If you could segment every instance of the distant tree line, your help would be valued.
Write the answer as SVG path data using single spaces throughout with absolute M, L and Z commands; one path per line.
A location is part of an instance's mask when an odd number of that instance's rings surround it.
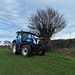
M 6 41 L 3 42 L 4 45 L 9 45 L 7 46 L 11 45 L 11 42 L 6 40 Z
M 7 46 L 11 45 L 11 41 L 5 40 L 4 42 L 3 40 L 3 44 L 1 40 L 0 43 L 2 45 L 7 45 Z

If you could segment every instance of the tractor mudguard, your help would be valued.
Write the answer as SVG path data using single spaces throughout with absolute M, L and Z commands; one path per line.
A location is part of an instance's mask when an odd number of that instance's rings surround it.
M 16 39 L 14 40 L 12 41 L 17 43 L 15 44 L 20 44 L 20 41 L 18 39 Z

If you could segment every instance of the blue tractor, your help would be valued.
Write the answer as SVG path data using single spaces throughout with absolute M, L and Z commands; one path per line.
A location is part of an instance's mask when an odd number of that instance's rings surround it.
M 22 55 L 26 57 L 30 56 L 32 52 L 36 52 L 36 54 L 40 55 L 44 55 L 45 53 L 45 49 L 43 45 L 38 43 L 38 38 L 34 38 L 36 37 L 36 35 L 30 32 L 21 30 L 22 31 L 18 31 L 16 32 L 17 34 L 16 38 L 18 39 L 13 40 L 12 49 L 13 54 L 16 54 L 21 53 Z

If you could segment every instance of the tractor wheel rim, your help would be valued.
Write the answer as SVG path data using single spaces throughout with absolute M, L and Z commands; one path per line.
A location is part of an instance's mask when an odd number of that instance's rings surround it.
M 38 51 L 39 54 L 42 53 L 42 49 L 40 49 L 39 53 Z
M 26 48 L 24 49 L 23 50 L 23 55 L 27 55 L 27 51 L 28 53 L 27 48 Z
M 17 52 L 16 51 L 16 46 L 14 44 L 13 49 L 13 53 Z

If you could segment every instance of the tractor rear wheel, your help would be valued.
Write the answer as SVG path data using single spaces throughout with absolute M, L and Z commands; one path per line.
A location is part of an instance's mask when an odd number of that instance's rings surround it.
M 12 52 L 13 54 L 17 54 L 18 52 L 17 51 L 17 47 L 16 42 L 14 42 L 12 48 Z
M 23 45 L 21 49 L 23 57 L 24 56 L 25 57 L 29 57 L 31 53 L 31 49 L 29 45 Z
M 45 53 L 45 49 L 42 45 L 39 47 L 39 51 L 36 51 L 36 54 L 39 55 L 44 55 Z

